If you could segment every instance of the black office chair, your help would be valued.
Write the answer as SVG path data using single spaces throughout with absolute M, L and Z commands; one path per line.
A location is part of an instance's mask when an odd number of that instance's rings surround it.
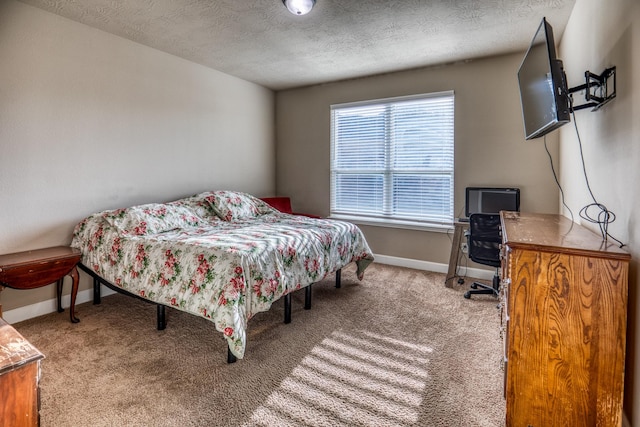
M 469 299 L 472 294 L 491 294 L 498 296 L 500 281 L 498 269 L 501 265 L 500 254 L 501 235 L 500 220 L 500 214 L 484 214 L 476 213 L 469 216 L 469 227 L 467 235 L 468 239 L 468 250 L 469 258 L 473 261 L 480 264 L 496 267 L 496 271 L 493 280 L 492 286 L 477 282 L 471 284 L 471 289 L 464 294 L 465 298 Z

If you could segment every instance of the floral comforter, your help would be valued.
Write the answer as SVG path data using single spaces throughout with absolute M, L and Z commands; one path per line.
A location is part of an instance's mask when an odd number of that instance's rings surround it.
M 346 222 L 290 215 L 278 212 L 260 200 L 244 193 L 218 191 L 204 193 L 170 203 L 142 205 L 124 209 L 106 211 L 89 216 L 75 227 L 72 246 L 82 250 L 82 263 L 110 283 L 143 298 L 210 319 L 227 339 L 230 351 L 240 359 L 245 353 L 247 321 L 256 313 L 268 310 L 274 301 L 291 292 L 309 285 L 352 262 L 356 262 L 358 279 L 362 279 L 365 268 L 373 261 L 373 256 L 361 231 L 354 225 Z

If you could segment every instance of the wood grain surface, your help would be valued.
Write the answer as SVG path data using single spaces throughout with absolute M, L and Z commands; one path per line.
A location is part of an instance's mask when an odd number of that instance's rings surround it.
M 604 253 L 591 249 L 598 244 L 598 236 L 575 224 L 571 232 L 580 234 L 581 248 L 565 250 L 557 242 L 550 246 L 541 245 L 540 240 L 551 238 L 547 230 L 537 234 L 511 226 L 503 237 L 509 251 L 505 270 L 508 288 L 505 292 L 508 323 L 506 327 L 506 357 L 508 361 L 506 377 L 507 426 L 620 426 L 622 421 L 622 409 L 628 280 L 628 255 L 615 250 Z M 527 238 L 536 235 L 538 240 L 527 246 L 519 236 L 525 234 Z M 511 239 L 520 243 L 512 246 Z

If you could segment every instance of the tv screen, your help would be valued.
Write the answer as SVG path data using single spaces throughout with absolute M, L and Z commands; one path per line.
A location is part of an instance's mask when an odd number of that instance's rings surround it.
M 467 187 L 465 201 L 465 214 L 468 218 L 472 213 L 482 213 L 495 214 L 501 211 L 519 211 L 520 201 L 520 190 L 517 188 L 499 188 L 477 187 Z
M 544 17 L 537 30 L 518 71 L 518 77 L 524 123 L 525 136 L 527 140 L 541 137 L 570 121 L 570 113 L 567 90 L 561 61 L 557 59 L 552 28 Z

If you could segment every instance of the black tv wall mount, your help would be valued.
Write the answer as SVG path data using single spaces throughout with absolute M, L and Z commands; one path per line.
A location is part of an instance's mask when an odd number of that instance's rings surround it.
M 596 111 L 612 100 L 616 95 L 616 67 L 614 66 L 604 70 L 599 76 L 589 71 L 585 71 L 585 84 L 568 89 L 568 95 L 584 90 L 586 103 L 577 106 L 572 104 L 572 111 L 579 110 L 592 107 L 592 111 Z

